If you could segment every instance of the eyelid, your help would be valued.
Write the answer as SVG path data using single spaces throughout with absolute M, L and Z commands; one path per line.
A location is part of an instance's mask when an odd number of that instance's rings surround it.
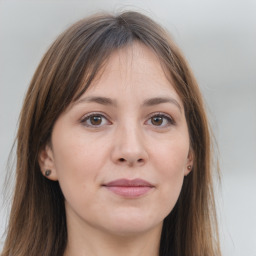
M 151 118 L 155 116 L 160 116 L 167 119 L 169 123 L 169 125 L 175 125 L 176 123 L 173 117 L 169 114 L 167 114 L 163 112 L 153 112 L 155 113 L 151 113 L 147 118 L 146 122 Z M 163 127 L 159 126 L 154 126 L 160 128 L 164 128 L 167 126 Z
M 98 128 L 103 127 L 103 126 L 112 124 L 111 120 L 110 122 L 110 116 L 109 118 L 107 114 L 100 112 L 91 112 L 86 114 L 80 119 L 80 123 L 81 123 L 85 126 L 90 128 Z M 149 114 L 146 120 L 147 123 L 150 119 L 151 118 L 155 116 L 160 116 L 166 119 L 168 123 L 167 125 L 163 126 L 154 126 L 161 129 L 162 128 L 166 128 L 166 127 L 171 125 L 175 125 L 176 123 L 173 117 L 169 114 L 167 114 L 163 112 L 156 112 Z M 105 119 L 108 123 L 106 124 L 94 125 L 86 124 L 86 121 L 92 116 L 100 116 Z
M 81 122 L 84 126 L 88 127 L 99 128 L 107 124 L 100 125 L 96 126 L 98 125 L 88 125 L 84 123 L 92 116 L 100 116 L 105 119 L 106 119 L 108 123 L 107 125 L 112 124 L 112 122 L 111 122 L 109 117 L 105 113 L 99 112 L 92 112 L 85 114 L 80 120 L 80 124 Z

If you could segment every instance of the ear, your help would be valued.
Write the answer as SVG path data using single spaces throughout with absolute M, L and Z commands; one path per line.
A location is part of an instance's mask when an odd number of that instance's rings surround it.
M 193 167 L 194 157 L 194 153 L 192 149 L 190 148 L 187 158 L 187 163 L 185 168 L 184 175 L 186 176 L 192 171 Z
M 58 180 L 57 177 L 56 169 L 55 164 L 53 151 L 50 145 L 47 144 L 39 153 L 38 158 L 39 165 L 42 173 L 44 176 L 51 180 L 56 181 Z

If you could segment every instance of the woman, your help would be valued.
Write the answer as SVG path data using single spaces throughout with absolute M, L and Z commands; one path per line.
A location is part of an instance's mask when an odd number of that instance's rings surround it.
M 165 31 L 157 24 L 149 18 L 136 12 L 125 12 L 117 16 L 105 14 L 87 18 L 76 23 L 59 36 L 44 56 L 32 80 L 26 96 L 21 114 L 17 140 L 17 176 L 16 186 L 7 235 L 2 256 L 53 255 L 65 256 L 88 255 L 139 255 L 212 256 L 220 255 L 211 172 L 211 144 L 209 130 L 201 95 L 195 80 L 183 56 Z

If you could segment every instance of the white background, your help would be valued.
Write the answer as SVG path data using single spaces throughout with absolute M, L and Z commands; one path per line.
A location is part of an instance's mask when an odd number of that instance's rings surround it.
M 151 1 L 147 0 L 133 1 L 96 0 L 92 1 L 35 1 L 0 1 L 0 8 L 0 177 L 0 190 L 4 185 L 7 158 L 13 142 L 17 126 L 18 117 L 25 91 L 42 56 L 56 36 L 75 21 L 99 10 L 118 11 L 126 9 L 131 9 L 144 12 L 159 22 L 170 31 L 175 40 L 184 52 L 197 78 L 207 103 L 210 120 L 219 145 L 222 180 L 221 188 L 217 196 L 217 201 L 220 218 L 220 224 L 221 242 L 224 256 L 256 256 L 256 0 L 250 0 L 163 0 Z M 3 203 L 3 194 L 1 190 L 0 207 L 0 237 L 4 232 L 6 221 L 6 207 Z M 0 249 L 5 238 L 1 238 Z

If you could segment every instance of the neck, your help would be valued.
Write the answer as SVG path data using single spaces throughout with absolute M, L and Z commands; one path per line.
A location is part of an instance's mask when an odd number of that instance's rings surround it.
M 116 235 L 107 233 L 101 230 L 100 231 L 88 226 L 84 229 L 80 226 L 81 227 L 76 227 L 72 225 L 72 227 L 68 229 L 68 241 L 66 250 L 64 256 L 120 256 L 118 255 L 127 256 L 158 256 L 159 254 L 160 239 L 161 235 L 162 224 L 157 227 L 153 229 L 148 231 L 135 234 L 125 235 Z

